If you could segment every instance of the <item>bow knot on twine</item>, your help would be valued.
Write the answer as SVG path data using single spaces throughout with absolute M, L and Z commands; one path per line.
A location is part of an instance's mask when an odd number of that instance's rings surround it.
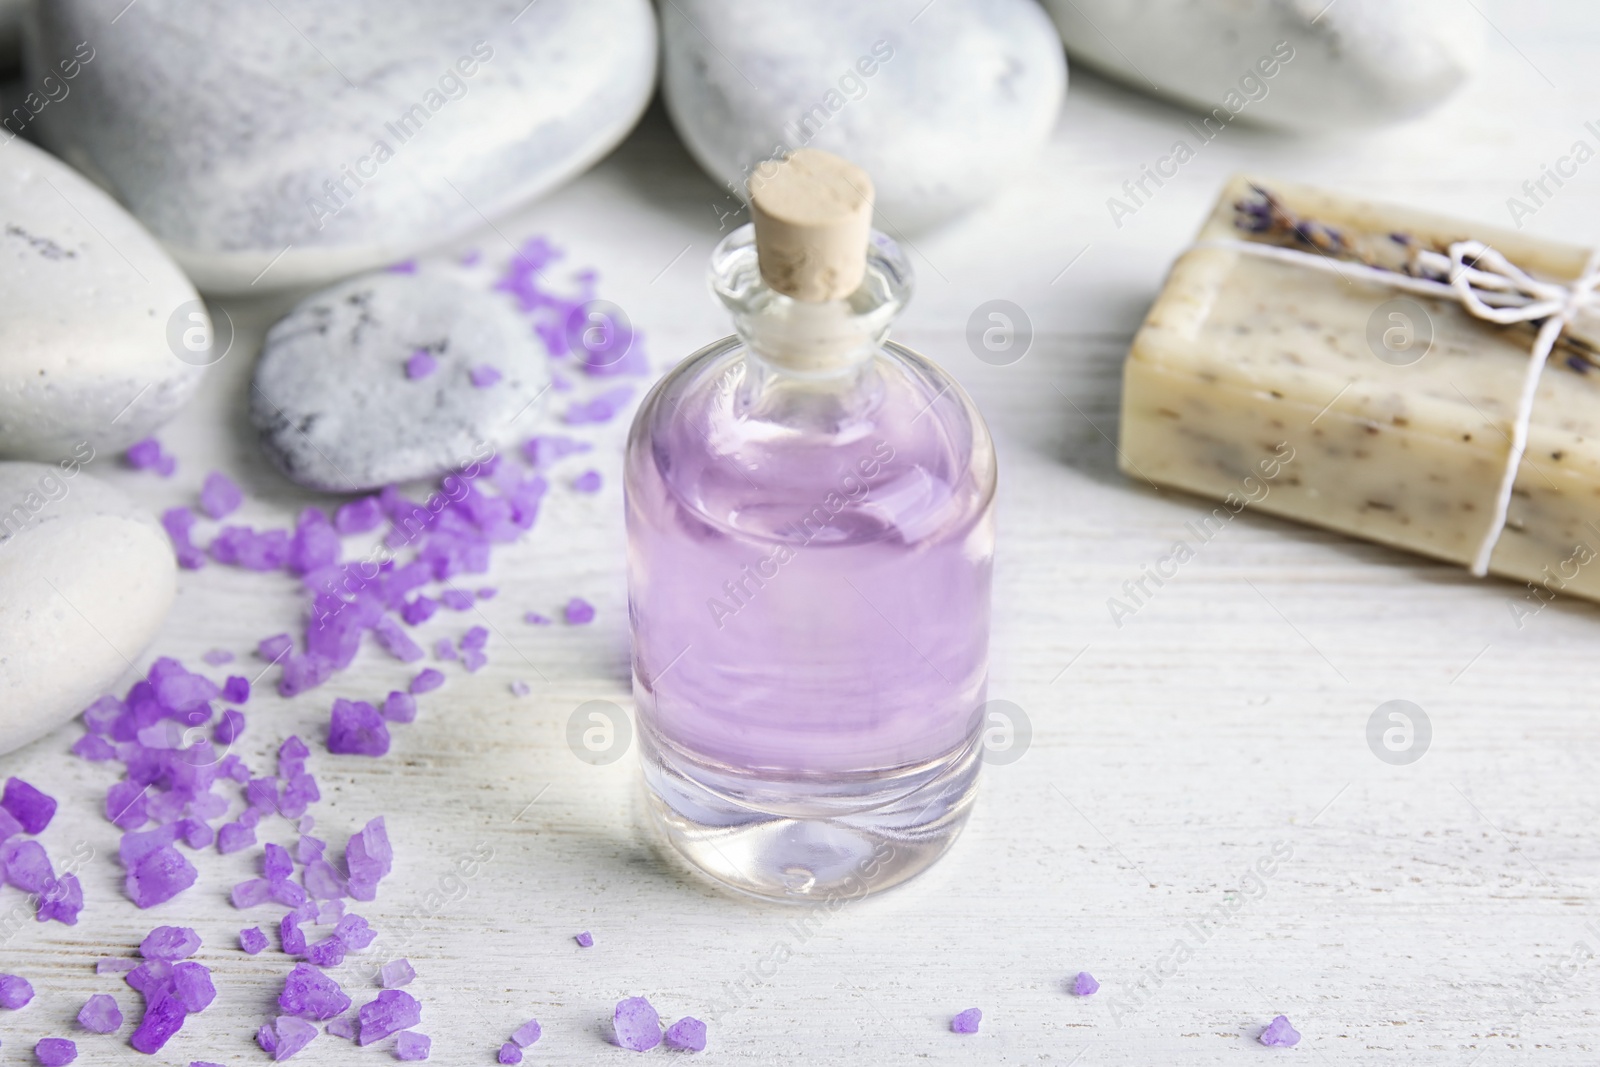
M 1448 277 L 1448 282 L 1337 259 L 1319 251 L 1306 251 L 1248 240 L 1218 239 L 1198 242 L 1195 248 L 1221 248 L 1288 262 L 1413 293 L 1456 302 L 1475 317 L 1499 325 L 1540 323 L 1525 371 L 1511 429 L 1509 449 L 1496 498 L 1495 511 L 1470 566 L 1472 575 L 1486 576 L 1492 554 L 1505 527 L 1514 486 L 1526 447 L 1539 378 L 1558 339 L 1579 312 L 1600 309 L 1600 248 L 1591 254 L 1581 274 L 1570 283 L 1547 281 L 1529 275 L 1488 244 L 1475 240 L 1460 240 L 1449 245 L 1447 254 L 1429 250 L 1418 251 L 1415 265 L 1426 273 Z

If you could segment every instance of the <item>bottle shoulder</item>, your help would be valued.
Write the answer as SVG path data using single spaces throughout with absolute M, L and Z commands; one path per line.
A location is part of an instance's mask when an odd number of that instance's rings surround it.
M 713 528 L 758 539 L 825 544 L 897 539 L 909 542 L 958 534 L 990 510 L 996 482 L 995 454 L 987 425 L 961 386 L 933 362 L 894 342 L 883 343 L 849 375 L 807 378 L 775 370 L 750 352 L 738 337 L 729 337 L 701 349 L 667 374 L 643 401 L 630 434 L 626 470 L 630 505 L 678 509 Z

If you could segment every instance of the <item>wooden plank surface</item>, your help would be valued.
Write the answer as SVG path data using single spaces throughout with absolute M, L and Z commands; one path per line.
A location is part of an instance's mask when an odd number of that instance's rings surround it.
M 557 486 L 533 536 L 495 557 L 489 666 L 435 694 L 384 760 L 331 757 L 320 746 L 331 698 L 381 695 L 408 673 L 371 649 L 325 687 L 290 701 L 261 688 L 241 751 L 257 762 L 291 731 L 310 739 L 323 794 L 317 829 L 335 842 L 374 814 L 386 814 L 398 866 L 364 914 L 414 966 L 436 1063 L 488 1063 L 512 1029 L 533 1015 L 546 1027 L 528 1062 L 614 1063 L 608 1017 L 619 997 L 646 993 L 667 1017 L 697 1014 L 712 1027 L 707 1063 L 1223 1064 L 1271 1054 L 1334 1064 L 1591 1064 L 1600 1056 L 1600 799 L 1595 607 L 1560 601 L 1517 628 L 1514 586 L 1275 519 L 1241 514 L 1120 627 L 1105 604 L 1211 505 L 1124 479 L 1114 463 L 1120 357 L 1173 256 L 1187 243 L 1227 173 L 1246 168 L 1505 225 L 1505 201 L 1596 120 L 1598 16 L 1576 3 L 1482 4 L 1497 28 L 1483 77 L 1424 122 L 1368 135 L 1306 138 L 1231 127 L 1119 229 L 1104 200 L 1180 135 L 1187 115 L 1076 71 L 1055 140 L 998 201 L 939 233 L 912 238 L 919 292 L 896 337 L 944 363 L 970 388 L 996 432 L 1002 463 L 992 694 L 1024 708 L 1033 736 L 1021 760 L 987 769 L 973 822 L 950 857 L 909 886 L 797 928 L 798 911 L 730 898 L 664 862 L 640 830 L 634 759 L 589 767 L 566 748 L 566 719 L 586 699 L 630 704 L 619 480 L 624 420 L 589 433 L 606 486 L 591 497 Z M 252 959 L 232 948 L 237 929 L 279 913 L 233 911 L 225 890 L 251 873 L 252 853 L 200 856 L 201 884 L 168 904 L 140 913 L 121 894 L 115 831 L 98 813 L 111 770 L 70 757 L 71 726 L 0 762 L 63 801 L 45 841 L 54 857 L 93 850 L 80 873 L 88 902 L 79 925 L 10 923 L 0 942 L 0 970 L 28 975 L 40 995 L 23 1013 L 0 1013 L 0 1064 L 27 1064 L 38 1036 L 76 1037 L 82 1064 L 125 1063 L 138 997 L 91 966 L 100 954 L 127 954 L 156 923 L 183 922 L 201 930 L 220 996 L 151 1063 L 262 1062 L 250 1036 L 271 1013 L 286 963 L 274 950 Z M 657 111 L 618 152 L 585 177 L 497 228 L 514 240 L 541 232 L 602 274 L 602 289 L 643 331 L 657 372 L 728 330 L 701 280 L 723 194 L 691 164 Z M 246 486 L 245 522 L 281 525 L 310 500 L 267 468 L 241 422 L 250 364 L 263 331 L 292 299 L 227 302 L 239 339 L 191 407 L 161 435 L 182 466 L 171 482 L 95 465 L 154 509 L 188 502 L 213 466 Z M 149 657 L 235 650 L 293 625 L 300 605 L 289 579 L 214 567 L 182 575 L 178 604 Z M 1021 304 L 1037 333 L 1028 355 L 1007 368 L 980 364 L 962 339 L 971 310 L 994 297 Z M 1400 697 L 1426 709 L 1435 735 L 1420 763 L 1390 767 L 1367 749 L 1366 720 L 1379 703 Z M 1600 164 L 1594 164 L 1527 224 L 1532 233 L 1600 241 Z M 74 1032 L 75 1011 L 95 991 L 115 992 L 131 1021 L 116 1039 Z M 550 611 L 574 594 L 599 606 L 594 626 L 529 628 L 523 610 Z M 1306 1035 L 1297 1050 L 1272 1053 L 1254 1038 L 1280 1012 Z M 351 1046 L 323 1036 L 296 1060 L 309 1065 L 357 1062 Z M 974 1004 L 986 1011 L 979 1036 L 950 1035 L 949 1016 Z M 1104 983 L 1092 999 L 1066 992 L 1079 969 Z M 457 636 L 472 621 L 451 615 L 424 633 Z M 489 231 L 473 244 L 502 259 L 510 249 Z M 12 888 L 0 890 L 0 918 L 23 906 Z M 357 1004 L 375 987 L 347 971 Z M 1245 877 L 1277 849 L 1271 877 Z M 262 839 L 293 839 L 277 821 Z

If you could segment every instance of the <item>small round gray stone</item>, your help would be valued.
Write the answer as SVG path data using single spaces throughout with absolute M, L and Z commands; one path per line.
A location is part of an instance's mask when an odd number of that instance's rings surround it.
M 356 492 L 440 474 L 488 456 L 491 448 L 530 431 L 550 379 L 546 355 L 527 322 L 500 296 L 467 286 L 443 270 L 423 269 L 414 274 L 378 272 L 353 279 L 308 297 L 269 330 L 255 374 L 250 401 L 251 418 L 267 454 L 293 482 L 326 492 Z M 426 377 L 408 378 L 407 362 L 419 349 L 438 362 Z M 471 372 L 488 365 L 503 377 L 488 388 L 474 386 Z
M 84 472 L 77 458 L 54 464 L 0 462 L 0 755 L 23 746 L 71 719 L 114 683 L 152 642 L 174 599 L 177 572 L 169 539 L 158 524 L 120 493 Z

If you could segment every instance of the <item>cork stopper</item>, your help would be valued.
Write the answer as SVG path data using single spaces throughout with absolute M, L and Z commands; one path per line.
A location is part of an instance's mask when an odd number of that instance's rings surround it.
M 874 195 L 871 180 L 863 170 L 833 154 L 803 147 L 780 161 L 763 164 L 750 179 L 749 188 L 759 266 L 763 280 L 775 290 L 803 302 L 818 303 L 846 298 L 860 286 L 865 273 Z

